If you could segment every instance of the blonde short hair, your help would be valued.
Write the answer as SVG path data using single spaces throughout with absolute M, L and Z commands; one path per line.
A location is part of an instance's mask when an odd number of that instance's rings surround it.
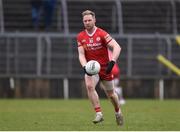
M 93 15 L 91 16 L 95 17 L 95 13 L 94 12 L 89 10 L 86 10 L 82 12 L 82 17 L 84 17 L 86 15 Z

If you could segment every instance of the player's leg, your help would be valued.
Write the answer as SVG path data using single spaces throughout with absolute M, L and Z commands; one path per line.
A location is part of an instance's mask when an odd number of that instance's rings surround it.
M 117 94 L 114 92 L 114 88 L 113 81 L 102 81 L 103 88 L 107 96 L 111 101 L 114 107 L 116 112 L 120 112 L 119 111 L 121 112 L 121 109 L 119 107 L 119 102 Z
M 123 94 L 122 87 L 120 86 L 118 87 L 119 91 L 119 94 L 120 104 L 123 105 L 126 103 L 124 97 L 123 99 Z
M 113 81 L 104 81 L 106 80 L 102 81 L 103 88 L 107 96 L 111 101 L 114 107 L 116 119 L 118 125 L 123 125 L 123 119 L 122 112 L 119 105 L 119 100 L 117 95 L 114 91 L 114 86 Z
M 88 97 L 89 98 L 96 113 L 95 120 L 94 118 L 93 123 L 98 123 L 102 121 L 103 121 L 103 117 L 100 105 L 99 97 L 95 89 L 96 86 L 99 80 L 99 76 L 97 75 L 90 76 L 86 75 L 85 76 L 85 82 L 87 91 Z
M 114 81 L 114 89 L 118 97 L 120 105 L 126 104 L 125 103 L 125 99 L 124 101 L 123 94 L 122 87 L 119 86 L 119 80 L 120 79 L 116 78 L 112 81 Z

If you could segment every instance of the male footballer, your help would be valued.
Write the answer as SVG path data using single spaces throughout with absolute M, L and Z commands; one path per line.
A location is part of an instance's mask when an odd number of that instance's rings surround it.
M 107 96 L 111 101 L 114 108 L 117 125 L 123 125 L 123 115 L 119 105 L 119 101 L 117 95 L 114 91 L 113 76 L 111 72 L 111 71 L 119 56 L 121 49 L 119 45 L 107 32 L 100 28 L 95 25 L 96 22 L 95 13 L 89 10 L 85 10 L 87 11 L 82 12 L 82 19 L 84 26 L 85 29 L 82 31 L 77 35 L 77 39 L 79 58 L 80 63 L 84 69 L 85 75 L 84 74 L 86 88 L 87 90 L 88 97 L 96 113 L 95 118 L 93 121 L 95 124 L 103 121 L 104 120 L 102 110 L 100 104 L 99 97 L 97 93 L 95 87 L 100 80 L 104 88 L 104 90 Z M 87 73 L 85 68 L 86 64 L 86 63 L 91 60 L 95 60 L 99 62 L 101 67 L 100 71 L 98 74 L 94 75 Z M 113 58 L 109 59 L 108 52 L 108 48 L 112 48 L 112 57 Z

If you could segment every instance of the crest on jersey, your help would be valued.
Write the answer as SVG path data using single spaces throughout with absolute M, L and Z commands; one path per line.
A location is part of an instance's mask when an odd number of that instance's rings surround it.
M 98 42 L 102 39 L 99 37 L 97 37 L 96 40 Z

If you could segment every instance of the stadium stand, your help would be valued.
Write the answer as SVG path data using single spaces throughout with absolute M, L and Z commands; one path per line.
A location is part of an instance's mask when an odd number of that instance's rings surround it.
M 8 33 L 8 31 L 11 32 L 26 31 L 30 32 L 35 30 L 31 27 L 33 26 L 32 24 L 31 11 L 31 7 L 30 0 L 13 0 L 15 1 L 9 0 L 3 0 L 4 19 L 5 29 Z M 51 31 L 55 32 L 59 31 L 58 32 L 63 30 L 63 28 L 61 24 L 62 23 L 62 19 L 61 3 L 59 0 L 57 3 L 56 10 L 54 13 L 53 21 L 50 32 Z M 41 18 L 40 16 L 40 25 L 41 29 L 44 27 L 43 22 L 43 13 Z
M 172 9 L 171 2 L 169 1 L 155 1 L 157 2 L 151 1 L 134 1 L 128 2 L 130 1 L 126 1 L 122 2 L 122 12 L 124 12 L 123 14 L 124 32 L 127 33 L 160 33 L 164 34 L 173 33 L 172 22 Z
M 180 5 L 180 1 L 175 1 L 175 5 L 174 8 L 175 6 L 175 11 L 176 17 L 175 17 L 177 21 L 177 25 L 176 23 L 177 28 L 177 32 L 180 33 L 180 8 L 178 8 Z
M 76 33 L 82 30 L 83 25 L 78 23 L 82 22 L 81 21 L 81 12 L 87 9 L 90 9 L 95 11 L 96 13 L 97 21 L 97 25 L 98 25 L 104 28 L 109 32 L 113 33 L 117 33 L 118 32 L 117 17 L 117 6 L 115 2 L 116 1 L 101 1 L 97 0 L 99 1 L 67 1 L 68 9 L 69 30 L 70 32 L 74 32 Z M 81 6 L 81 7 L 79 6 L 80 4 Z M 80 17 L 77 17 L 78 16 Z

